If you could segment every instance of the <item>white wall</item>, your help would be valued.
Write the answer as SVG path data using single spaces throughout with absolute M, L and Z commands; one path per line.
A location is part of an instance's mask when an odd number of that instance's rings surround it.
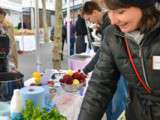
M 12 11 L 11 10 L 9 15 L 7 14 L 6 18 L 12 23 L 14 27 L 17 27 L 18 23 L 20 22 L 21 14 L 20 12 Z
M 22 5 L 18 3 L 12 2 L 10 1 L 12 0 L 0 0 L 0 7 L 7 9 L 9 9 L 17 11 L 22 11 Z

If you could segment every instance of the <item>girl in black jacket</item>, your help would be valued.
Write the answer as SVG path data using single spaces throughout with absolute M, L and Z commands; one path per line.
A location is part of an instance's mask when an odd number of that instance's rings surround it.
M 80 113 L 79 120 L 101 120 L 101 116 L 102 117 L 109 102 L 112 98 L 115 91 L 117 87 L 117 80 L 120 74 L 122 74 L 128 82 L 129 90 L 129 96 L 128 103 L 125 114 L 127 120 L 160 120 L 160 11 L 155 8 L 155 4 L 156 0 L 104 0 L 108 9 L 108 15 L 111 21 L 111 26 L 107 27 L 104 31 L 104 39 L 102 45 L 100 49 L 100 56 L 97 64 L 93 73 L 90 81 L 82 104 Z

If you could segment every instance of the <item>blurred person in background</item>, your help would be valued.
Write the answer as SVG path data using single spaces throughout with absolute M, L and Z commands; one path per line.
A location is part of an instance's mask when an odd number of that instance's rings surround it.
M 75 39 L 76 41 L 75 36 L 76 30 L 75 29 L 75 25 L 73 21 L 70 21 L 70 55 L 72 55 L 76 52 L 74 51 L 75 45 Z
M 86 46 L 87 48 L 85 40 L 85 36 L 87 36 L 87 28 L 85 22 L 85 21 L 81 15 L 79 14 L 78 13 L 77 20 L 75 26 L 76 38 L 77 36 L 76 41 L 76 53 L 78 54 L 82 53 L 86 51 Z
M 100 6 L 95 2 L 93 1 L 87 1 L 89 2 L 85 2 L 82 8 L 82 13 L 83 17 L 85 20 L 95 24 L 97 24 L 95 25 L 100 27 L 98 28 L 102 36 L 101 41 L 103 38 L 103 31 L 110 23 L 110 21 L 109 20 L 106 12 L 103 13 L 101 10 Z M 84 73 L 87 74 L 93 70 L 96 63 L 97 63 L 99 56 L 99 47 L 95 48 L 97 52 L 96 54 L 91 61 L 87 64 L 83 70 Z
M 61 60 L 63 60 L 63 55 L 64 45 L 67 40 L 66 41 L 67 37 L 67 32 L 66 28 L 62 22 L 62 47 Z M 50 40 L 53 41 L 54 41 L 54 33 L 55 35 L 54 30 L 54 25 L 51 30 L 50 36 Z
M 26 29 L 27 29 L 27 26 L 25 22 L 24 21 L 22 25 L 22 22 L 19 22 L 17 28 L 18 29 L 23 29 L 21 28 Z
M 9 69 L 17 69 L 18 67 L 18 57 L 17 53 L 16 42 L 14 36 L 14 28 L 12 24 L 5 18 L 6 14 L 7 13 L 3 10 L 5 9 L 0 8 L 0 28 L 1 34 L 6 34 L 9 38 L 9 53 L 8 57 L 9 61 L 9 67 L 12 67 Z

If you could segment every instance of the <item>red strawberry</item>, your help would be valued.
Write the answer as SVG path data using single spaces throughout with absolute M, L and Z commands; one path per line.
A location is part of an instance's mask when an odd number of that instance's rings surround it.
M 72 77 L 75 79 L 79 79 L 80 75 L 80 73 L 78 72 L 74 72 L 76 73 L 73 73 Z
M 72 84 L 73 80 L 72 76 L 66 75 L 64 75 L 63 78 L 63 80 L 61 80 L 62 82 L 68 84 Z
M 63 79 L 67 79 L 71 77 L 72 76 L 66 75 L 65 76 L 64 74 Z

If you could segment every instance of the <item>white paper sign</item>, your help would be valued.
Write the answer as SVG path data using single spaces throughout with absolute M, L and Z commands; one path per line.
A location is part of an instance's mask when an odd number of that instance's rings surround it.
M 160 56 L 153 56 L 153 70 L 160 70 Z

